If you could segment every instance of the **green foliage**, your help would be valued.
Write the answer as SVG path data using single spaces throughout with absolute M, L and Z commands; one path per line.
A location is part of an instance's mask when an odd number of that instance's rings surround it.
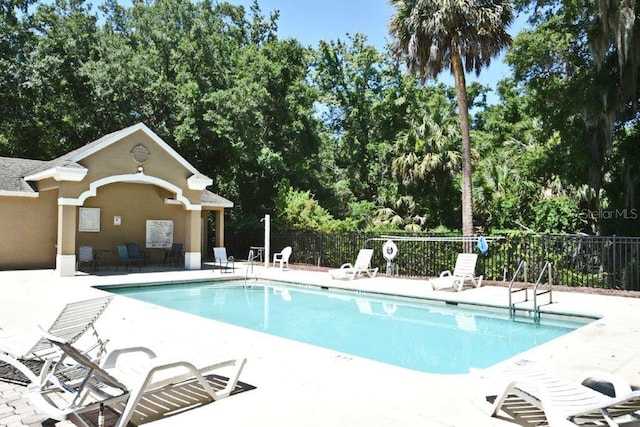
M 575 201 L 567 196 L 544 198 L 538 203 L 533 208 L 535 216 L 533 226 L 536 231 L 548 233 L 575 233 L 578 227 L 579 217 L 579 210 Z
M 404 60 L 409 72 L 419 77 L 423 82 L 428 78 L 434 78 L 444 70 L 449 69 L 454 77 L 461 138 L 460 151 L 461 159 L 462 227 L 463 235 L 473 235 L 473 207 L 472 164 L 468 92 L 464 73 L 474 71 L 479 74 L 483 66 L 489 66 L 491 59 L 511 44 L 511 37 L 506 30 L 513 20 L 513 14 L 510 1 L 501 0 L 481 1 L 455 1 L 420 0 L 409 2 L 398 0 L 391 0 L 395 10 L 389 24 L 389 30 L 393 37 L 390 50 L 395 59 Z
M 334 220 L 331 214 L 327 210 L 320 206 L 317 200 L 311 195 L 310 191 L 300 191 L 288 186 L 281 186 L 278 191 L 276 202 L 276 219 L 275 224 L 286 230 L 299 231 L 332 231 Z
M 415 82 L 402 75 L 397 64 L 385 57 L 365 41 L 367 37 L 358 34 L 348 37 L 348 41 L 320 41 L 312 70 L 312 84 L 318 91 L 317 115 L 322 121 L 325 131 L 320 154 L 324 160 L 323 179 L 331 188 L 336 197 L 334 209 L 339 217 L 347 216 L 350 203 L 360 201 L 380 201 L 381 194 L 388 189 L 389 166 L 391 153 L 391 142 L 397 132 L 405 126 L 405 115 L 416 88 Z
M 585 188 L 590 197 L 579 200 L 585 208 L 596 210 L 607 205 L 614 199 L 619 207 L 624 197 L 625 208 L 630 208 L 639 185 L 630 174 L 622 182 L 610 179 L 625 174 L 625 156 L 619 156 L 627 130 L 636 127 L 638 109 L 640 64 L 637 60 L 640 54 L 640 44 L 629 42 L 640 38 L 640 27 L 636 24 L 640 5 L 635 3 L 545 0 L 536 3 L 530 20 L 534 28 L 517 35 L 513 49 L 507 54 L 507 60 L 513 67 L 516 79 L 529 95 L 528 107 L 531 115 L 539 116 L 545 125 L 542 129 L 549 137 L 555 133 L 559 134 L 561 143 L 548 159 L 557 159 L 553 164 L 560 165 L 558 177 L 568 187 Z M 610 232 L 629 232 L 628 224 L 612 224 Z M 534 2 L 519 2 L 523 8 Z
M 459 124 L 457 93 L 451 86 L 421 84 L 420 78 L 405 74 L 398 59 L 377 50 L 361 34 L 322 42 L 315 48 L 304 47 L 294 39 L 280 40 L 277 35 L 278 12 L 263 13 L 256 0 L 249 9 L 221 2 L 107 0 L 96 9 L 84 0 L 40 2 L 28 0 L 4 2 L 0 10 L 0 155 L 50 159 L 135 122 L 144 122 L 214 182 L 212 190 L 235 202 L 226 224 L 230 227 L 251 227 L 266 212 L 286 212 L 280 228 L 417 232 L 442 227 L 453 230 L 461 227 L 462 162 L 461 149 L 464 133 Z M 590 2 L 545 0 L 531 13 L 532 27 L 518 35 L 506 57 L 515 74 L 498 83 L 499 104 L 486 106 L 486 88 L 473 84 L 467 88 L 472 146 L 474 221 L 486 234 L 502 227 L 530 228 L 538 231 L 573 232 L 585 225 L 587 231 L 638 234 L 640 227 L 625 218 L 577 223 L 576 209 L 636 211 L 640 185 L 639 102 L 640 43 L 626 43 L 638 38 L 639 25 L 619 25 L 624 14 L 639 16 L 635 2 L 620 8 Z M 445 14 L 442 3 L 426 1 L 417 2 L 434 9 L 425 19 L 435 25 L 453 25 L 454 13 Z M 486 50 L 470 49 L 464 65 L 473 69 L 487 64 L 499 43 Z M 447 68 L 446 38 L 431 40 L 442 45 L 428 71 Z M 477 12 L 469 2 L 460 11 L 473 16 Z M 399 43 L 406 34 L 395 30 Z M 277 191 L 291 186 L 293 193 Z

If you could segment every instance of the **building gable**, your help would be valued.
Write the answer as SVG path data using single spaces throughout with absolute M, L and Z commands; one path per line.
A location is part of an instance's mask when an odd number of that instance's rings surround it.
M 51 161 L 40 161 L 24 159 L 0 158 L 0 180 L 0 196 L 8 196 L 37 197 L 39 186 L 53 187 L 59 186 L 64 182 L 65 189 L 63 197 L 75 204 L 95 194 L 95 184 L 91 190 L 91 185 L 97 182 L 103 185 L 114 182 L 137 182 L 157 185 L 178 193 L 187 206 L 198 205 L 225 208 L 232 207 L 233 203 L 205 189 L 213 182 L 210 178 L 200 172 L 143 123 L 139 123 L 109 134 Z

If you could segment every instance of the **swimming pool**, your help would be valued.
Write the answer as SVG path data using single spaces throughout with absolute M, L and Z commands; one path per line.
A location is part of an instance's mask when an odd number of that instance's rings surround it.
M 267 283 L 246 285 L 242 283 L 219 282 L 107 288 L 102 289 L 136 299 L 282 337 L 320 346 L 342 352 L 424 372 L 447 374 L 466 373 L 470 367 L 484 368 L 572 331 L 587 323 L 575 320 L 542 319 L 538 324 L 528 318 L 510 319 L 507 310 L 487 310 L 413 299 L 380 297 L 375 295 Z

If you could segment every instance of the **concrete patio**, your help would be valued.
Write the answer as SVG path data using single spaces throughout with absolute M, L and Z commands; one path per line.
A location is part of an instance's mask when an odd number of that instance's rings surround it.
M 240 379 L 258 388 L 148 425 L 159 426 L 209 425 L 272 426 L 510 426 L 517 425 L 505 418 L 490 418 L 479 410 L 470 375 L 436 375 L 405 369 L 285 339 L 133 300 L 117 295 L 97 324 L 100 333 L 110 339 L 110 348 L 132 345 L 147 345 L 163 355 L 176 354 L 183 357 L 192 349 L 227 356 L 245 356 L 249 360 Z M 597 320 L 573 332 L 517 356 L 539 361 L 551 370 L 571 379 L 588 370 L 600 370 L 621 374 L 633 384 L 640 384 L 640 299 L 569 292 L 553 292 L 554 304 L 545 307 L 546 311 L 596 316 Z M 234 276 L 209 269 L 196 271 L 171 271 L 102 273 L 65 278 L 56 277 L 53 271 L 0 271 L 2 294 L 0 325 L 3 329 L 32 327 L 37 324 L 48 325 L 66 302 L 105 294 L 91 286 L 101 285 L 229 278 Z M 375 292 L 498 306 L 507 306 L 507 289 L 497 286 L 485 286 L 460 292 L 432 291 L 425 281 L 379 277 L 350 281 L 334 281 L 324 272 L 255 267 L 251 277 L 289 281 Z M 40 425 L 46 417 L 36 413 L 23 396 L 24 388 L 0 383 L 0 426 Z M 245 268 L 237 264 L 236 271 L 244 278 Z M 58 426 L 69 426 L 65 421 Z

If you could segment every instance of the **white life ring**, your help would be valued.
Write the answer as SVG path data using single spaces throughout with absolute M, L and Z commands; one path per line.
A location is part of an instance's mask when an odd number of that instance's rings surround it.
M 392 240 L 388 240 L 383 244 L 382 249 L 383 257 L 388 261 L 392 261 L 397 255 L 398 251 L 397 247 L 393 241 Z

